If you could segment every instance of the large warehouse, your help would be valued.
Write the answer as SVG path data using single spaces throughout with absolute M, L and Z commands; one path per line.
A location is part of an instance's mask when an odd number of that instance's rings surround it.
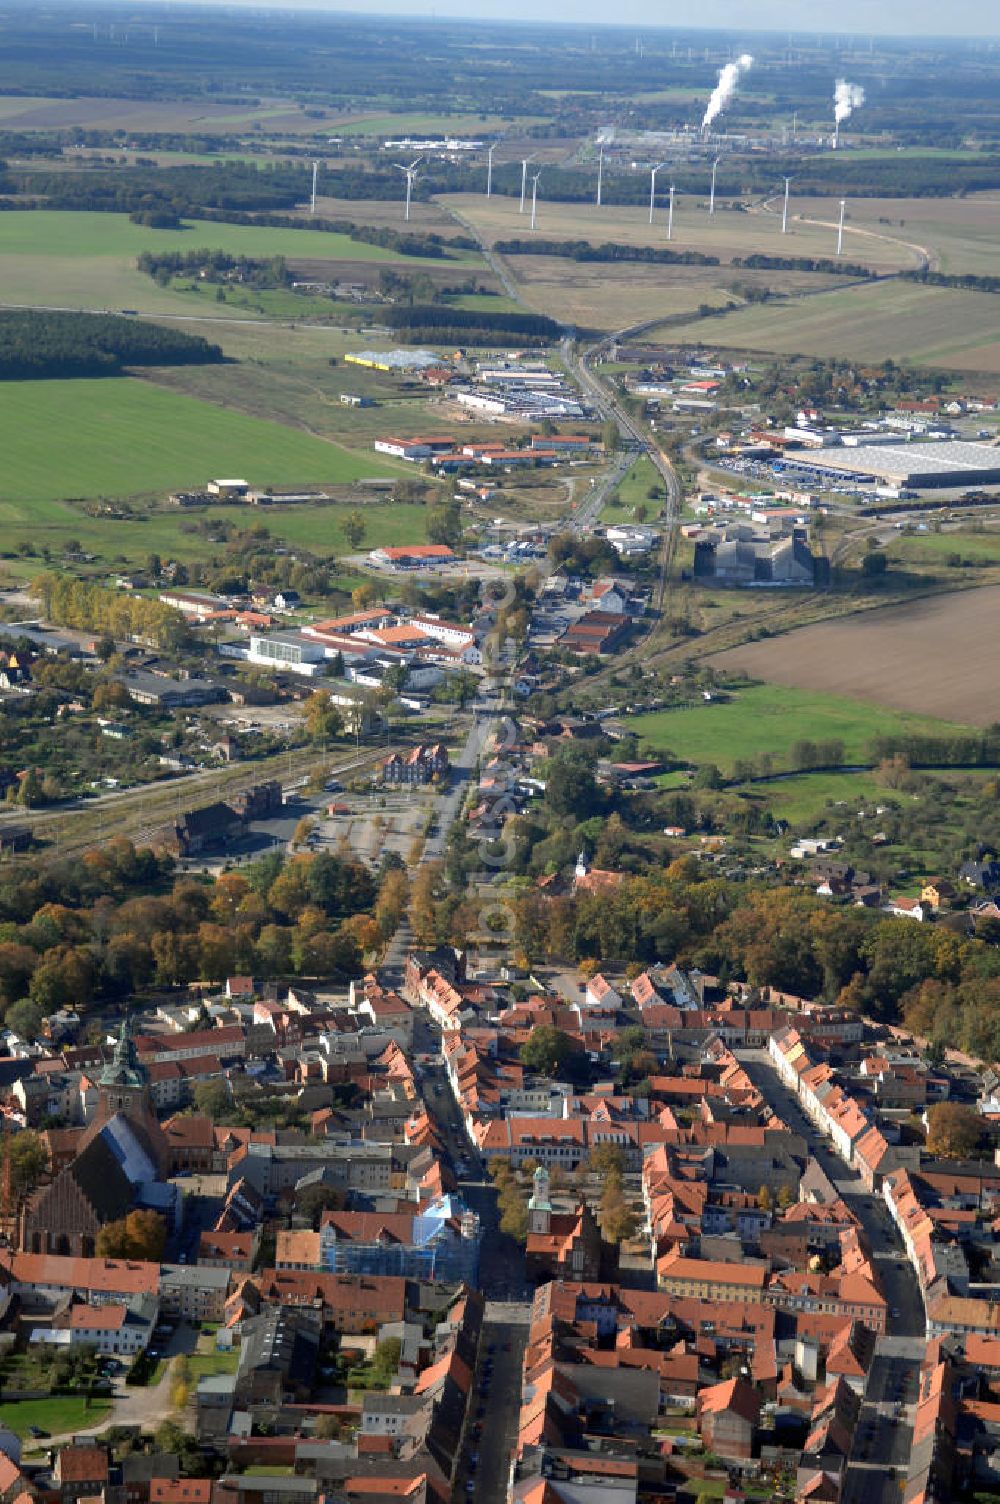
M 944 441 L 825 448 L 786 456 L 786 465 L 800 465 L 810 470 L 862 481 L 869 480 L 889 486 L 918 488 L 951 487 L 1000 483 L 1000 448 L 988 444 L 962 441 Z

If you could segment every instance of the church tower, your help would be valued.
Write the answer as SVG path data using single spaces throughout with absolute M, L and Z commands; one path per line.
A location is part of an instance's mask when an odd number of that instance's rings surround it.
M 122 1022 L 111 1061 L 105 1065 L 98 1078 L 98 1102 L 94 1118 L 87 1128 L 81 1141 L 81 1149 L 93 1140 L 106 1124 L 119 1115 L 125 1119 L 156 1166 L 161 1176 L 166 1173 L 169 1162 L 169 1148 L 158 1120 L 150 1093 L 147 1070 L 139 1059 L 127 1015 Z
M 533 1175 L 533 1192 L 528 1204 L 528 1232 L 548 1235 L 551 1229 L 552 1208 L 550 1200 L 550 1182 L 548 1170 L 540 1164 Z

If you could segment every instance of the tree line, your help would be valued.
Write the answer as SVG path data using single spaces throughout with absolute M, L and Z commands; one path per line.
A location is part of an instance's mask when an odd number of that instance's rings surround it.
M 0 310 L 0 380 L 108 376 L 120 374 L 125 366 L 193 365 L 221 362 L 223 358 L 221 349 L 203 338 L 154 324 L 113 315 L 32 310 Z
M 720 264 L 718 257 L 695 251 L 677 251 L 663 247 L 639 246 L 608 242 L 596 245 L 580 240 L 541 240 L 532 238 L 503 240 L 495 243 L 494 250 L 500 253 L 515 255 L 542 255 L 567 258 L 579 262 L 632 262 L 654 264 L 716 266 Z
M 967 274 L 949 274 L 931 270 L 925 267 L 918 270 L 904 271 L 898 274 L 901 280 L 913 281 L 936 286 L 996 294 L 1000 292 L 1000 276 Z
M 437 344 L 453 340 L 456 344 L 488 342 L 498 335 L 510 335 L 535 343 L 552 341 L 559 337 L 560 325 L 548 316 L 526 313 L 458 309 L 453 306 L 420 305 L 387 307 L 380 315 L 380 320 L 407 340 L 430 338 Z
M 187 625 L 181 613 L 168 605 L 130 592 L 109 590 L 71 577 L 45 572 L 32 581 L 32 590 L 41 601 L 46 619 L 57 625 L 90 631 L 116 639 L 146 642 L 161 648 L 175 648 L 183 645 L 188 635 Z
M 859 263 L 843 262 L 828 258 L 792 257 L 756 253 L 743 257 L 734 257 L 731 263 L 734 267 L 749 269 L 800 271 L 868 279 L 874 278 L 878 275 L 871 268 Z

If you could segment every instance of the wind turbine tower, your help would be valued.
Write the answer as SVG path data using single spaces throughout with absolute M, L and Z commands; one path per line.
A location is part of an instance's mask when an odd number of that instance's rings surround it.
M 841 200 L 839 205 L 840 209 L 838 230 L 837 249 L 837 255 L 840 256 L 842 252 L 842 247 L 846 205 L 846 200 Z
M 495 142 L 488 149 L 488 166 L 486 196 L 489 200 L 492 192 L 493 156 L 498 144 L 500 144 Z
M 314 160 L 312 164 L 312 179 L 310 205 L 310 214 L 314 215 L 316 211 L 317 185 L 318 178 L 319 162 Z
M 537 188 L 540 175 L 540 171 L 532 176 L 531 220 L 530 227 L 533 232 L 536 227 L 536 218 Z
M 785 181 L 782 220 L 782 234 L 787 234 L 787 228 L 789 201 L 790 178 L 786 176 Z
M 418 157 L 408 166 L 396 165 L 397 169 L 404 173 L 406 178 L 406 191 L 404 219 L 408 222 L 410 218 L 410 210 L 413 184 L 417 175 L 416 170 L 423 157 Z
M 602 142 L 599 149 L 599 161 L 597 185 L 596 198 L 596 206 L 601 208 L 602 200 L 603 162 L 604 156 L 604 147 Z
M 651 226 L 654 222 L 655 200 L 655 186 L 657 173 L 667 164 L 662 162 L 651 169 L 651 186 L 650 193 L 649 222 Z
M 714 215 L 715 209 L 716 183 L 718 166 L 720 158 L 716 157 L 713 162 L 711 181 L 709 215 Z
M 525 207 L 527 180 L 527 167 L 533 159 L 529 157 L 522 160 L 522 177 L 519 213 L 523 215 Z
M 671 183 L 669 191 L 669 201 L 668 216 L 667 237 L 668 241 L 672 240 L 675 196 L 675 185 Z

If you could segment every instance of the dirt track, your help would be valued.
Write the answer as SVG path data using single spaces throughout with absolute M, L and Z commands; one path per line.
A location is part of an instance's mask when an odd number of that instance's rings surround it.
M 1000 720 L 1000 657 L 996 650 L 996 630 L 1000 617 L 1000 585 L 939 596 L 912 604 L 864 612 L 852 617 L 806 627 L 782 636 L 749 644 L 719 654 L 711 660 L 716 667 L 749 673 L 784 685 L 856 697 L 900 709 L 984 727 Z

